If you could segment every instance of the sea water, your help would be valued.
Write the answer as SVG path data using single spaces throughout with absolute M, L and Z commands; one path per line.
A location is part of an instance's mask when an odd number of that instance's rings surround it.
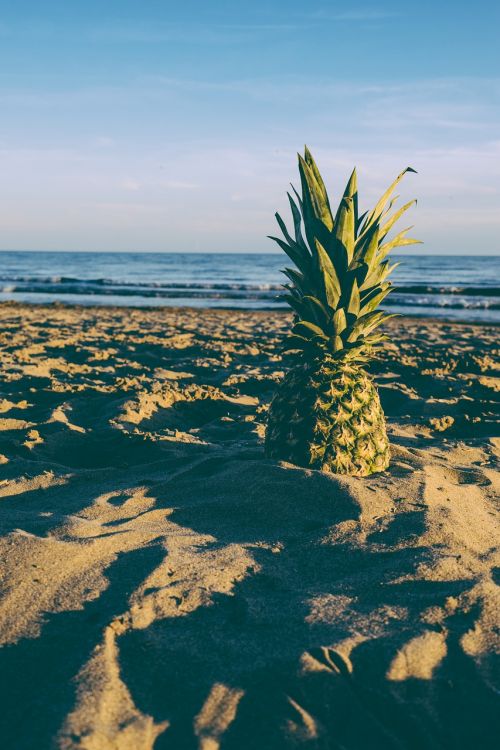
M 285 279 L 280 269 L 291 264 L 283 253 L 203 253 L 90 252 L 2 251 L 0 255 L 0 300 L 14 300 L 33 303 L 61 302 L 86 305 L 97 304 L 125 306 L 182 306 L 263 309 L 287 308 L 282 296 Z M 500 322 L 500 256 L 426 256 L 423 251 L 420 255 L 392 256 L 401 263 L 391 276 L 395 290 L 382 305 L 391 311 L 405 314 L 482 322 Z

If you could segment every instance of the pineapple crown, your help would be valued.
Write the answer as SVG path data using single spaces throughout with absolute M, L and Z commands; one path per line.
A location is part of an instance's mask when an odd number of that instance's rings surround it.
M 286 350 L 298 350 L 308 357 L 327 354 L 337 359 L 366 362 L 378 344 L 388 338 L 375 329 L 392 316 L 376 309 L 391 291 L 392 285 L 387 279 L 398 263 L 390 265 L 386 257 L 392 249 L 420 242 L 405 236 L 412 226 L 402 230 L 391 240 L 386 237 L 396 222 L 416 201 L 410 201 L 388 216 L 398 197 L 391 198 L 396 186 L 407 172 L 416 172 L 408 166 L 389 187 L 371 211 L 358 216 L 358 199 L 356 169 L 352 172 L 335 215 L 332 211 L 324 183 L 310 151 L 305 147 L 304 159 L 298 154 L 302 196 L 292 187 L 296 200 L 288 193 L 294 227 L 294 238 L 290 235 L 284 222 L 277 212 L 275 216 L 285 239 L 272 237 L 295 264 L 296 268 L 285 268 L 283 272 L 290 282 L 283 285 L 287 291 L 284 297 L 295 312 L 294 326 L 286 344 Z

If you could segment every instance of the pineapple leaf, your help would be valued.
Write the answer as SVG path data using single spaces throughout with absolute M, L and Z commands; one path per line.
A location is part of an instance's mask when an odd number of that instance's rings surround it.
M 413 227 L 409 227 L 402 231 L 392 240 L 381 245 L 377 259 L 383 260 L 389 252 L 393 249 L 397 247 L 401 247 L 416 244 L 422 244 L 422 241 L 411 238 L 407 238 L 403 236 Z
M 316 249 L 318 266 L 321 276 L 323 284 L 325 299 L 328 307 L 335 308 L 339 300 L 341 292 L 341 288 L 339 280 L 337 276 L 335 268 L 329 256 L 321 244 L 316 239 L 315 244 Z
M 296 189 L 292 183 L 290 183 L 290 185 L 297 199 L 298 205 L 301 212 L 303 212 L 303 202 L 301 197 Z
M 352 269 L 354 276 L 358 284 L 358 288 L 361 290 L 363 288 L 364 282 L 370 270 L 368 264 L 363 262 L 356 266 Z
M 303 209 L 305 213 L 304 218 L 306 222 L 314 217 L 321 219 L 330 231 L 333 226 L 333 220 L 328 201 L 321 187 L 318 183 L 312 169 L 300 155 L 298 155 L 303 197 Z
M 373 286 L 365 290 L 361 294 L 361 306 L 365 305 L 368 302 L 381 291 L 389 287 L 391 282 L 384 282 L 384 283 Z
M 355 235 L 355 214 L 353 202 L 353 198 L 344 196 L 341 201 L 335 218 L 334 227 L 334 231 L 336 238 L 346 247 L 348 263 L 350 263 L 352 259 L 354 251 Z
M 324 232 L 319 232 L 317 237 L 327 252 L 331 261 L 334 266 L 339 283 L 342 286 L 349 267 L 348 252 L 344 244 L 335 236 L 334 232 L 330 232 L 323 226 Z
M 283 294 L 282 299 L 287 301 L 290 306 L 297 314 L 301 319 L 304 315 L 304 306 L 302 303 L 301 299 L 292 294 Z
M 277 211 L 275 217 L 285 238 L 289 245 L 293 246 L 297 244 L 295 240 L 291 237 L 283 220 Z
M 354 237 L 353 243 L 354 243 L 359 225 L 358 210 L 358 200 L 357 177 L 356 167 L 354 167 L 347 184 L 344 193 L 344 198 L 351 198 L 353 207 L 354 217 L 353 237 Z
M 392 197 L 388 204 L 382 212 L 380 216 L 380 218 L 382 218 L 388 214 L 392 209 L 395 203 L 396 203 L 400 196 L 398 195 L 397 195 Z
M 329 314 L 327 310 L 320 300 L 313 296 L 305 295 L 303 300 L 307 300 L 311 309 L 316 309 L 316 314 L 320 320 L 324 323 L 329 320 Z
M 301 227 L 301 223 L 302 219 L 300 211 L 292 197 L 289 192 L 287 193 L 292 213 L 293 220 L 294 224 L 295 238 L 296 243 L 300 246 L 306 251 L 308 256 L 309 256 L 308 250 L 302 235 Z
M 344 348 L 344 344 L 341 337 L 337 335 L 333 337 L 333 344 L 334 352 L 336 352 L 340 351 Z
M 301 241 L 299 242 L 292 238 L 289 233 L 285 224 L 280 215 L 276 211 L 275 217 L 285 238 L 290 246 L 301 256 L 303 268 L 307 268 L 310 260 L 310 254 L 302 238 L 300 231 L 300 218 L 299 221 L 299 237 Z M 295 232 L 297 236 L 297 227 L 295 223 Z
M 311 351 L 316 348 L 314 344 L 308 339 L 298 335 L 291 334 L 284 342 L 283 347 L 283 352 L 288 352 L 298 350 L 306 351 L 310 350 Z
M 400 264 L 400 262 L 396 262 L 388 267 L 387 272 L 387 276 L 393 272 Z
M 293 222 L 292 235 L 278 213 L 276 218 L 285 240 L 272 237 L 291 259 L 295 267 L 283 270 L 290 282 L 284 285 L 287 293 L 283 297 L 294 311 L 294 323 L 286 350 L 301 350 L 305 358 L 329 355 L 339 360 L 364 363 L 370 360 L 373 348 L 386 339 L 375 329 L 392 316 L 377 309 L 393 288 L 387 278 L 398 264 L 390 264 L 385 258 L 392 248 L 413 244 L 418 241 L 406 236 L 409 229 L 404 229 L 392 239 L 386 239 L 395 224 L 416 201 L 411 201 L 393 212 L 396 200 L 395 187 L 411 168 L 404 170 L 385 192 L 372 210 L 359 217 L 356 169 L 352 172 L 337 210 L 332 214 L 326 188 L 311 153 L 306 146 L 303 158 L 299 154 L 299 166 L 302 196 L 293 187 L 288 196 Z
M 364 221 L 368 214 L 368 211 L 365 211 L 362 215 L 358 217 L 356 225 L 356 234 L 358 237 L 360 233 L 360 229 Z
M 387 203 L 395 188 L 407 172 L 411 172 L 416 173 L 416 170 L 408 166 L 403 172 L 401 172 L 391 185 L 384 193 L 372 211 L 370 211 L 364 222 L 363 230 L 367 228 L 382 215 Z
M 381 239 L 384 239 L 392 227 L 401 216 L 412 206 L 417 204 L 417 200 L 415 199 L 410 201 L 404 205 L 397 211 L 393 214 L 391 218 L 382 226 L 380 231 Z
M 283 269 L 282 273 L 288 277 L 295 287 L 300 293 L 305 294 L 306 290 L 306 281 L 304 275 L 298 271 L 294 269 L 286 267 L 288 268 Z
M 371 346 L 375 345 L 381 342 L 389 340 L 388 336 L 384 334 L 372 334 L 364 338 L 365 343 Z
M 381 312 L 375 312 L 364 315 L 357 320 L 350 329 L 348 333 L 347 340 L 348 343 L 355 343 L 361 336 L 365 336 L 373 328 L 382 321 L 385 316 L 385 314 Z
M 333 325 L 336 335 L 339 336 L 347 327 L 347 322 L 345 312 L 343 308 L 340 308 L 335 311 L 333 318 Z
M 360 295 L 358 285 L 356 279 L 354 278 L 347 310 L 348 313 L 353 315 L 358 316 L 360 309 Z
M 351 197 L 353 200 L 353 204 L 355 212 L 355 221 L 358 222 L 358 198 L 357 179 L 357 175 L 356 168 L 354 168 L 349 179 L 344 192 L 344 197 Z
M 364 237 L 356 243 L 355 259 L 362 260 L 368 265 L 369 269 L 373 267 L 379 246 L 379 225 L 375 222 L 366 233 Z
M 326 204 L 330 211 L 330 206 L 327 192 L 326 187 L 320 173 L 318 168 L 307 146 L 304 146 L 304 160 L 311 170 L 320 189 Z
M 377 265 L 375 265 L 373 269 L 365 280 L 364 285 L 366 291 L 370 290 L 371 288 L 383 283 L 386 278 L 389 274 L 391 269 L 387 260 Z
M 363 301 L 363 305 L 360 311 L 362 315 L 369 313 L 375 310 L 378 306 L 392 290 L 391 286 L 387 284 L 387 287 L 381 290 L 377 293 L 371 296 L 371 297 L 367 302 Z
M 307 273 L 308 269 L 303 259 L 302 253 L 296 249 L 295 242 L 293 246 L 289 245 L 280 238 L 272 236 L 268 236 L 268 238 L 274 241 L 278 244 L 301 271 Z
M 325 334 L 320 327 L 308 321 L 300 320 L 293 328 L 293 333 L 296 334 L 297 332 L 305 338 L 310 339 L 312 338 L 327 339 Z

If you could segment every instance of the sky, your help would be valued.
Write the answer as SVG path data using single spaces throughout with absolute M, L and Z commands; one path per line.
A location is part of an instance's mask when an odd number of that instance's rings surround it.
M 361 207 L 368 208 L 402 168 L 410 165 L 419 172 L 405 177 L 400 200 L 418 197 L 418 206 L 412 210 L 413 235 L 425 241 L 417 253 L 500 254 L 500 57 L 498 50 L 500 3 L 496 0 L 440 2 L 395 0 L 357 2 L 277 0 L 244 2 L 221 0 L 63 0 L 0 0 L 0 249 L 179 251 L 276 251 L 266 235 L 275 233 L 274 211 L 287 212 L 286 191 L 290 182 L 298 183 L 296 153 L 308 144 L 325 178 L 332 202 L 338 201 L 353 165 L 357 165 Z

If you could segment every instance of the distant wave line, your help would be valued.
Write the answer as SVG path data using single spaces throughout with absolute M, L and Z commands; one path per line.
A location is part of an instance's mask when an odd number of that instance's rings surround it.
M 265 293 L 281 292 L 283 284 L 267 283 L 212 282 L 162 282 L 158 281 L 134 282 L 115 280 L 103 278 L 83 279 L 62 276 L 58 277 L 0 276 L 0 290 L 4 292 L 56 293 L 67 294 L 113 294 L 151 296 L 174 296 L 180 292 L 204 295 L 221 292 L 230 294 L 247 292 L 264 296 Z M 436 286 L 423 284 L 411 285 L 401 284 L 394 287 L 394 293 L 401 295 L 409 294 L 442 296 L 446 295 L 472 297 L 500 297 L 500 286 L 472 286 L 444 285 Z
M 168 300 L 192 300 L 221 301 L 246 303 L 265 302 L 273 306 L 286 307 L 286 303 L 279 294 L 270 292 L 226 290 L 205 290 L 188 288 L 186 289 L 166 290 L 114 288 L 110 287 L 94 288 L 74 286 L 57 287 L 45 286 L 21 286 L 0 284 L 0 292 L 4 294 L 19 295 L 52 295 L 56 297 L 104 297 L 110 300 L 121 297 L 133 300 L 145 299 Z M 430 295 L 426 297 L 410 294 L 396 293 L 385 299 L 383 306 L 394 306 L 442 309 L 467 309 L 500 310 L 500 303 L 489 298 Z

